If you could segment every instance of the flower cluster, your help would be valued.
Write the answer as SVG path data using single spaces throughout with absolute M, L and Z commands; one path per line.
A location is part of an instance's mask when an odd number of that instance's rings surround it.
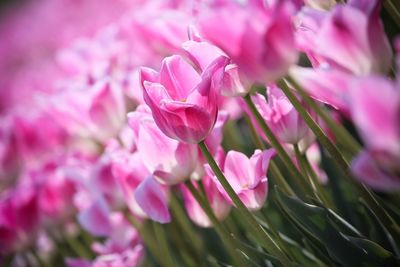
M 152 262 L 166 267 L 208 265 L 226 261 L 236 266 L 251 266 L 257 262 L 289 266 L 298 264 L 355 266 L 346 253 L 336 247 L 348 247 L 356 261 L 379 266 L 396 261 L 398 234 L 396 196 L 400 189 L 400 40 L 387 34 L 381 17 L 382 1 L 286 0 L 212 0 L 208 1 L 170 0 L 101 1 L 39 0 L 3 8 L 5 17 L 0 17 L 0 216 L 0 266 L 16 266 L 123 267 L 144 265 Z M 214 229 L 227 255 L 221 256 L 209 248 L 210 236 L 200 238 L 201 228 Z M 366 217 L 383 229 L 369 232 L 363 222 Z M 297 230 L 307 232 L 312 238 L 297 235 Z M 335 245 L 329 244 L 328 231 L 335 241 Z M 385 199 L 379 199 L 373 191 L 378 191 Z M 288 231 L 286 224 L 298 224 Z

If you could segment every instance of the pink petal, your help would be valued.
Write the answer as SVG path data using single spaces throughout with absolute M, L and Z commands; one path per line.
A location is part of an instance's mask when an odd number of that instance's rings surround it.
M 167 197 L 160 184 L 155 180 L 153 176 L 150 176 L 141 183 L 135 191 L 135 198 L 137 202 L 142 209 L 151 219 L 160 223 L 167 223 L 171 221 L 171 216 L 168 209 Z

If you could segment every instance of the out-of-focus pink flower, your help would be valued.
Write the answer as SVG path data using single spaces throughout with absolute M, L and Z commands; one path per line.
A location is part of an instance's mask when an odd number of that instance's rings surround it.
M 141 243 L 138 233 L 124 217 L 123 213 L 116 212 L 109 214 L 109 221 L 111 229 L 107 234 L 107 238 L 103 243 L 95 242 L 92 246 L 93 251 L 99 255 L 92 261 L 85 261 L 81 259 L 67 259 L 66 262 L 67 266 L 91 266 L 89 267 L 98 266 L 122 266 L 120 267 L 136 266 L 140 263 L 143 257 L 144 249 L 143 245 Z
M 141 183 L 135 191 L 134 195 L 136 200 L 138 204 L 142 209 L 151 219 L 160 223 L 167 223 L 171 221 L 171 217 L 170 213 L 168 209 L 168 199 L 166 190 L 156 180 L 153 176 L 149 176 Z
M 137 216 L 141 218 L 147 217 L 146 213 L 141 209 L 136 200 L 134 196 L 134 192 L 141 182 L 152 174 L 149 171 L 145 166 L 142 161 L 141 156 L 136 152 L 130 154 L 122 152 L 117 156 L 114 157 L 112 165 L 112 171 L 113 175 L 119 183 L 122 189 L 124 196 L 124 200 L 127 206 L 132 213 Z
M 218 94 L 222 83 L 223 72 L 224 68 L 228 62 L 227 58 L 222 56 L 213 61 L 201 74 L 197 73 L 195 69 L 180 56 L 172 56 L 164 59 L 159 73 L 150 69 L 142 68 L 141 73 L 141 78 L 144 91 L 144 99 L 152 111 L 154 120 L 163 133 L 169 137 L 187 143 L 197 143 L 205 139 L 214 126 L 217 115 Z
M 81 226 L 87 231 L 91 234 L 95 236 L 108 236 L 112 230 L 112 228 L 110 220 L 110 216 L 111 212 L 106 202 L 102 197 L 98 197 L 97 199 L 93 201 L 91 205 L 86 209 L 81 211 L 78 215 L 78 221 Z
M 11 251 L 17 251 L 26 247 L 32 244 L 35 235 L 40 222 L 40 217 L 38 199 L 35 193 L 35 187 L 30 184 L 25 185 L 21 185 L 16 188 L 10 189 L 6 193 L 5 192 L 0 200 L 0 253 L 7 253 Z
M 400 191 L 400 176 L 386 171 L 379 166 L 378 163 L 374 157 L 374 155 L 364 150 L 352 161 L 352 171 L 356 177 L 363 183 L 379 191 L 390 192 Z
M 277 86 L 273 85 L 271 86 L 267 86 L 267 98 L 260 94 L 252 95 L 252 99 L 261 115 L 274 134 L 280 141 L 284 143 L 297 144 L 306 135 L 308 128 L 306 124 L 291 103 L 283 93 Z
M 400 189 L 400 179 L 399 175 L 400 171 L 399 163 L 400 159 L 400 89 L 398 82 L 382 77 L 373 76 L 358 79 L 353 85 L 348 95 L 348 99 L 351 109 L 351 116 L 365 144 L 366 148 L 353 162 L 353 170 L 357 178 L 369 185 L 379 190 L 391 191 Z
M 229 151 L 225 159 L 223 166 L 223 172 L 236 193 L 249 210 L 257 210 L 261 209 L 266 199 L 268 191 L 268 181 L 266 174 L 270 159 L 275 155 L 275 151 L 272 149 L 262 151 L 256 150 L 250 159 L 245 155 L 236 151 Z M 209 176 L 212 177 L 217 186 L 217 187 L 227 200 L 231 202 L 231 199 L 217 179 L 210 167 L 211 166 L 206 165 L 206 170 Z
M 363 75 L 373 73 L 387 73 L 391 67 L 392 51 L 388 39 L 385 34 L 382 22 L 379 17 L 382 1 L 378 0 L 365 1 L 361 0 L 352 0 L 345 4 L 338 4 L 329 12 L 319 11 L 308 8 L 304 8 L 302 13 L 299 17 L 300 25 L 297 32 L 297 39 L 299 48 L 308 54 L 316 66 L 323 64 L 328 64 L 333 67 L 359 75 Z
M 214 213 L 219 220 L 223 220 L 229 214 L 231 207 L 230 203 L 229 203 L 218 189 L 216 185 L 211 178 L 211 177 L 206 174 L 198 183 L 202 183 L 208 201 L 212 208 Z M 186 187 L 182 186 L 185 207 L 190 218 L 193 222 L 202 227 L 211 227 L 212 223 L 201 207 L 190 192 Z M 216 156 L 219 158 L 224 157 L 222 149 L 220 147 L 220 153 Z M 218 160 L 216 161 L 222 161 L 222 159 Z M 196 184 L 193 185 L 196 187 Z
M 138 107 L 136 111 L 128 114 L 129 120 L 129 124 L 133 129 L 137 152 L 140 156 L 143 163 L 152 174 L 163 184 L 172 185 L 179 183 L 189 178 L 195 170 L 197 163 L 197 147 L 192 144 L 186 144 L 170 138 L 165 135 L 157 126 L 153 119 L 150 109 L 147 106 L 143 105 Z
M 200 32 L 204 38 L 221 48 L 232 60 L 237 65 L 239 69 L 249 81 L 262 83 L 269 82 L 273 82 L 285 75 L 290 65 L 296 62 L 297 58 L 297 53 L 295 47 L 294 36 L 291 17 L 294 10 L 292 4 L 287 1 L 277 1 L 267 4 L 262 1 L 251 1 L 246 5 L 240 4 L 232 1 L 204 10 L 199 14 L 198 25 Z M 236 72 L 236 68 L 230 68 L 232 75 Z
M 395 83 L 383 77 L 370 77 L 366 78 L 362 78 L 355 82 L 349 94 L 349 101 L 351 109 L 351 115 L 354 122 L 366 145 L 367 149 L 376 153 L 381 153 L 385 152 L 395 158 L 400 159 L 400 87 Z M 398 159 L 391 162 L 384 158 L 381 163 L 384 165 L 391 165 L 398 168 Z
M 346 101 L 345 96 L 355 78 L 355 76 L 351 74 L 337 69 L 320 67 L 315 69 L 295 66 L 290 69 L 290 73 L 296 80 L 312 97 L 321 102 L 329 105 L 339 110 L 348 116 L 349 110 L 348 104 Z
M 216 59 L 221 56 L 227 56 L 222 50 L 215 46 L 207 42 L 203 41 L 195 41 L 191 40 L 183 43 L 182 47 L 188 56 L 190 60 L 194 63 L 196 67 L 203 71 Z M 250 91 L 250 84 L 243 84 L 240 75 L 236 64 L 229 64 L 224 68 L 223 84 L 221 90 L 221 94 L 225 96 L 233 96 L 244 95 Z

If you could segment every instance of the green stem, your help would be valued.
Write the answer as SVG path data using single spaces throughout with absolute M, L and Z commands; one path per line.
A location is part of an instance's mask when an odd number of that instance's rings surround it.
M 44 267 L 51 267 L 49 263 L 47 261 L 43 260 L 43 258 L 38 254 L 36 250 L 32 249 L 31 248 L 31 252 L 35 259 L 39 265 L 39 266 Z
M 67 243 L 68 245 L 79 257 L 88 259 L 92 257 L 92 252 L 88 249 L 87 249 L 85 245 L 84 245 L 76 239 L 67 234 L 66 233 L 63 237 Z
M 201 240 L 197 234 L 193 229 L 191 223 L 186 215 L 177 198 L 174 194 L 171 194 L 170 201 L 170 206 L 172 210 L 174 217 L 182 230 L 189 239 L 195 250 L 195 251 L 199 252 L 202 250 L 203 244 L 202 246 Z
M 154 237 L 149 228 L 137 221 L 132 214 L 130 214 L 128 210 L 124 212 L 126 218 L 139 233 L 144 243 L 159 264 L 164 267 L 168 267 L 165 262 L 163 258 L 163 255 L 160 254 L 160 251 Z
M 312 170 L 311 166 L 309 166 L 309 163 L 306 157 L 300 150 L 298 144 L 294 144 L 294 150 L 298 161 L 302 171 L 308 179 L 308 184 L 309 184 L 312 191 L 311 193 L 315 196 L 317 200 L 325 204 L 325 206 L 330 208 L 331 206 L 326 200 L 326 199 L 321 196 L 322 194 L 323 193 L 318 190 L 316 183 L 312 177 L 311 178 L 312 174 L 310 173 Z
M 278 246 L 268 233 L 258 224 L 256 220 L 237 195 L 229 183 L 212 156 L 203 140 L 199 143 L 199 147 L 210 166 L 219 181 L 237 208 L 241 215 L 243 222 L 247 225 L 249 230 L 260 244 L 263 247 L 269 252 L 280 260 L 281 263 L 285 266 L 293 266 L 292 262 L 288 258 Z
M 305 154 L 302 155 L 302 156 L 306 171 L 309 175 L 312 183 L 313 188 L 315 188 L 315 191 L 319 196 L 326 207 L 333 209 L 333 204 L 330 200 L 326 193 L 324 188 L 322 187 L 318 177 L 311 165 Z
M 286 181 L 282 174 L 277 166 L 274 161 L 271 161 L 269 167 L 269 172 L 270 170 L 272 175 L 274 183 L 276 184 L 287 194 L 290 196 L 296 196 L 295 192 L 293 190 L 290 186 Z
M 156 222 L 152 222 L 152 224 L 155 235 L 157 241 L 158 247 L 162 252 L 163 260 L 165 264 L 166 267 L 172 267 L 176 266 L 170 250 L 169 247 L 167 237 L 165 231 L 162 226 L 162 225 Z
M 395 6 L 397 5 L 391 1 L 393 0 L 388 0 L 384 1 L 384 6 L 385 8 L 391 16 L 397 25 L 399 28 L 400 26 L 400 8 L 399 6 Z
M 290 186 L 286 181 L 279 169 L 273 160 L 270 163 L 269 169 L 272 175 L 274 183 L 281 187 L 283 191 L 287 194 L 291 196 L 295 196 L 294 192 Z M 250 129 L 250 133 L 253 140 L 254 145 L 258 148 L 262 150 L 266 148 L 264 144 L 258 134 L 253 124 L 248 116 L 245 116 L 246 121 Z
M 334 160 L 343 171 L 344 173 L 348 173 L 349 165 L 344 158 L 338 149 L 325 134 L 318 124 L 314 120 L 300 102 L 285 82 L 279 83 L 281 89 L 297 111 L 304 120 L 308 126 L 313 132 L 320 141 L 321 143 L 326 149 Z
M 339 167 L 339 168 L 345 175 L 354 186 L 358 189 L 360 194 L 367 202 L 380 218 L 384 218 L 382 219 L 391 226 L 392 234 L 399 236 L 400 232 L 400 228 L 393 218 L 390 217 L 390 216 L 379 203 L 377 196 L 368 189 L 364 184 L 360 184 L 356 182 L 353 178 L 350 172 L 349 165 L 343 157 L 338 149 L 325 134 L 316 122 L 312 118 L 297 98 L 285 83 L 280 83 L 282 91 L 283 91 L 292 104 L 303 118 L 307 124 L 317 137 Z
M 215 229 L 221 240 L 226 247 L 228 252 L 237 266 L 245 266 L 246 264 L 243 259 L 238 253 L 234 245 L 236 243 L 229 234 L 219 221 L 215 215 L 211 207 L 207 201 L 204 195 L 200 194 L 199 190 L 196 189 L 190 180 L 185 183 L 187 188 L 191 193 L 208 217 L 212 223 Z
M 297 183 L 297 188 L 304 188 L 304 185 L 298 180 L 300 179 L 305 180 L 301 172 L 297 168 L 288 154 L 273 133 L 264 120 L 251 99 L 250 95 L 245 95 L 244 99 L 249 108 L 257 122 L 267 137 L 272 147 L 274 147 L 278 154 L 289 171 L 294 178 L 293 180 Z
M 336 137 L 337 137 L 338 141 L 342 142 L 345 146 L 353 155 L 357 154 L 360 150 L 361 146 L 347 130 L 336 122 L 317 104 L 311 98 L 307 93 L 292 77 L 288 76 L 287 79 L 289 82 L 296 90 L 300 95 L 305 103 L 312 109 L 316 112 L 316 113 L 327 125 L 333 132 Z M 279 85 L 286 86 L 282 81 Z

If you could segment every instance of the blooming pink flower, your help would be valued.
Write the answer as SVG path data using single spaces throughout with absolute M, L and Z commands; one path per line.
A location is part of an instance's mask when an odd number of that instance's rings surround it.
M 154 174 L 156 179 L 164 184 L 171 185 L 179 183 L 189 178 L 195 170 L 197 163 L 197 147 L 192 144 L 186 144 L 170 138 L 165 135 L 157 126 L 152 117 L 150 109 L 144 105 L 140 105 L 136 111 L 128 114 L 129 120 L 129 124 L 133 129 L 137 152 L 140 156 L 143 163 L 152 174 Z
M 111 232 L 112 229 L 110 220 L 110 216 L 111 212 L 106 202 L 103 197 L 99 197 L 94 200 L 90 206 L 86 209 L 82 210 L 78 215 L 78 221 L 81 226 L 92 235 L 101 237 L 102 236 L 108 236 Z
M 375 155 L 364 150 L 352 161 L 352 171 L 356 177 L 362 182 L 371 187 L 377 190 L 387 192 L 394 192 L 400 190 L 400 178 L 398 175 L 387 172 L 383 169 L 375 159 Z
M 134 195 L 136 200 L 138 204 L 142 209 L 151 219 L 160 223 L 167 223 L 171 221 L 171 217 L 170 213 L 168 209 L 168 200 L 167 192 L 156 180 L 153 176 L 149 176 L 141 183 L 135 191 Z
M 239 152 L 231 150 L 227 154 L 222 167 L 223 172 L 231 186 L 244 204 L 251 210 L 257 210 L 261 209 L 266 199 L 268 191 L 268 181 L 266 174 L 270 159 L 275 155 L 275 151 L 272 149 L 262 151 L 256 150 L 250 159 L 245 155 Z M 206 164 L 206 171 L 213 179 L 221 193 L 224 195 L 227 200 L 231 202 L 231 199 L 217 179 L 210 167 Z
M 38 199 L 35 193 L 35 187 L 30 184 L 21 185 L 16 188 L 8 190 L 2 197 L 0 200 L 0 253 L 7 253 L 17 251 L 30 245 L 33 241 L 40 222 L 40 217 Z
M 400 98 L 399 83 L 382 77 L 373 76 L 360 79 L 354 83 L 348 95 L 351 109 L 351 116 L 366 146 L 366 150 L 359 154 L 352 164 L 353 171 L 358 179 L 378 190 L 391 191 L 400 189 L 400 168 L 398 163 L 400 160 Z
M 298 44 L 301 50 L 305 51 L 312 58 L 316 59 L 315 63 L 319 65 L 323 63 L 328 64 L 336 68 L 350 72 L 359 75 L 363 75 L 373 73 L 387 73 L 391 67 L 392 51 L 388 39 L 385 34 L 383 26 L 379 16 L 382 1 L 378 0 L 365 1 L 361 0 L 352 0 L 345 4 L 338 4 L 329 12 L 319 11 L 305 8 L 299 18 L 300 24 L 298 31 Z
M 277 1 L 267 4 L 262 1 L 250 1 L 246 6 L 238 3 L 229 1 L 216 7 L 205 10 L 199 14 L 198 25 L 200 32 L 204 38 L 221 48 L 232 60 L 250 81 L 263 83 L 268 82 L 273 82 L 281 77 L 285 75 L 290 65 L 296 62 L 297 58 L 297 53 L 294 47 L 294 35 L 292 27 L 291 15 L 294 10 L 292 5 L 287 1 Z M 232 73 L 237 70 L 231 69 Z
M 280 141 L 284 143 L 297 144 L 300 140 L 304 138 L 308 130 L 307 125 L 288 99 L 278 87 L 274 85 L 267 87 L 267 99 L 259 93 L 251 97 L 261 115 L 274 134 Z
M 187 143 L 197 143 L 205 139 L 214 125 L 218 112 L 217 107 L 218 95 L 221 85 L 223 70 L 229 60 L 222 56 L 218 58 L 205 70 L 199 75 L 193 67 L 180 56 L 172 56 L 164 59 L 159 73 L 149 69 L 143 68 L 141 71 L 141 78 L 144 91 L 144 99 L 152 111 L 154 120 L 163 133 L 169 137 Z

